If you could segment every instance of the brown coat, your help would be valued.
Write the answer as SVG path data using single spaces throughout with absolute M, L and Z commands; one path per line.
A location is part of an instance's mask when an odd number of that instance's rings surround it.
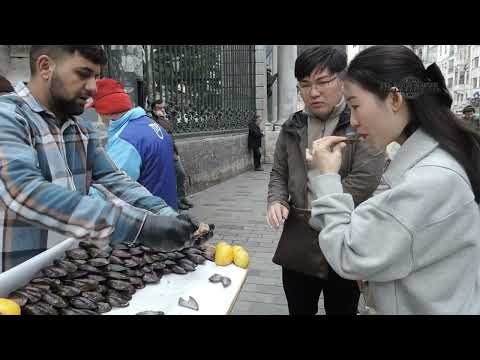
M 278 138 L 274 155 L 274 161 L 268 188 L 268 206 L 278 201 L 289 209 L 289 215 L 285 223 L 282 235 L 273 258 L 273 262 L 286 268 L 321 278 L 327 278 L 328 268 L 327 263 L 320 249 L 318 241 L 318 232 L 310 227 L 308 223 L 310 213 L 301 209 L 307 209 L 307 166 L 305 155 L 308 141 L 307 136 L 307 123 L 308 117 L 304 112 L 300 111 L 293 114 L 283 125 Z M 385 153 L 375 150 L 362 141 L 358 143 L 348 144 L 344 151 L 340 173 L 344 190 L 352 195 L 356 206 L 371 196 L 379 184 L 386 160 Z M 332 135 L 344 135 L 346 130 L 349 126 L 350 114 L 348 106 L 340 115 L 338 124 Z

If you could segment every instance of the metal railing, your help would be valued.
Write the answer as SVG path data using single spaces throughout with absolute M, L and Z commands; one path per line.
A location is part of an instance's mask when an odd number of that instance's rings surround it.
M 249 119 L 255 114 L 255 45 L 144 45 L 146 60 L 146 65 L 144 69 L 147 95 L 150 103 L 154 100 L 161 99 L 166 103 L 167 114 L 172 122 L 174 134 L 190 134 L 219 131 L 226 131 L 247 128 Z

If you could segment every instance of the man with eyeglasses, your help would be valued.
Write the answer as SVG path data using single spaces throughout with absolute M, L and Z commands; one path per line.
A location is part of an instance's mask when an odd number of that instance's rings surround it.
M 315 315 L 318 311 L 319 296 L 323 290 L 326 315 L 356 315 L 360 293 L 356 282 L 340 278 L 328 264 L 319 246 L 318 235 L 321 229 L 309 227 L 311 204 L 315 197 L 310 186 L 310 177 L 314 170 L 309 168 L 305 156 L 307 148 L 311 148 L 313 141 L 323 137 L 332 135 L 343 136 L 354 130 L 350 126 L 350 113 L 343 96 L 343 85 L 340 74 L 346 69 L 347 61 L 345 52 L 332 46 L 317 46 L 305 50 L 297 59 L 295 65 L 295 76 L 298 81 L 298 89 L 305 104 L 305 109 L 292 114 L 283 125 L 277 141 L 268 192 L 267 218 L 270 225 L 276 230 L 283 224 L 283 231 L 273 259 L 274 263 L 282 266 L 282 281 L 291 315 Z M 369 198 L 379 184 L 385 162 L 385 154 L 372 149 L 363 141 L 348 143 L 343 155 L 342 167 L 340 171 L 344 191 L 352 194 L 356 205 Z

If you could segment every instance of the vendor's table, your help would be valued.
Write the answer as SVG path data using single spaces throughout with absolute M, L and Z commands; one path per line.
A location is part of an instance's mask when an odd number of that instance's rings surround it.
M 222 315 L 229 314 L 246 279 L 247 271 L 234 265 L 224 266 L 217 266 L 214 262 L 207 261 L 203 264 L 197 266 L 196 270 L 185 275 L 174 274 L 164 275 L 158 284 L 151 284 L 137 291 L 133 296 L 129 306 L 124 308 L 114 308 L 104 315 L 132 315 L 144 311 L 162 311 L 167 315 Z M 70 238 L 27 261 L 5 272 L 0 275 L 0 297 L 5 297 L 12 291 L 28 283 L 35 274 L 54 260 L 63 256 L 65 251 L 78 245 L 78 241 Z M 225 289 L 221 283 L 211 283 L 207 279 L 215 273 L 229 277 L 232 284 Z M 199 311 L 193 310 L 179 306 L 178 301 L 180 297 L 187 301 L 191 295 L 199 305 Z

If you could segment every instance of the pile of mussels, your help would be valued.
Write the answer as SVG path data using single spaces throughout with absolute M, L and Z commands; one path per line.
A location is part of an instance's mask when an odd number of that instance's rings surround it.
M 79 247 L 65 252 L 65 257 L 61 259 L 56 259 L 51 266 L 46 267 L 25 286 L 9 294 L 9 298 L 21 306 L 22 314 L 33 315 L 94 315 L 108 312 L 114 307 L 126 307 L 137 289 L 142 289 L 148 284 L 158 283 L 163 276 L 171 273 L 184 274 L 195 270 L 197 265 L 202 264 L 207 260 L 215 261 L 205 245 L 198 245 L 171 252 L 159 252 L 149 247 L 137 244 L 133 246 L 123 243 L 109 246 L 100 250 L 94 243 L 80 242 Z

